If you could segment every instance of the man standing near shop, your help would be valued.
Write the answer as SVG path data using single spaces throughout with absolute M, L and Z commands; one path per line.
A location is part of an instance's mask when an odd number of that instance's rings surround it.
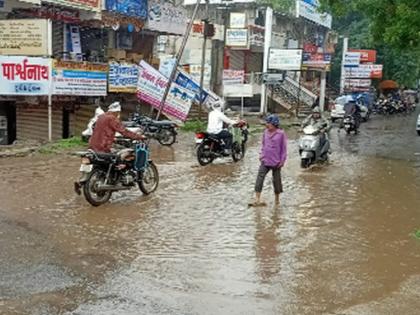
M 279 117 L 275 115 L 271 115 L 266 118 L 266 129 L 263 135 L 261 152 L 260 153 L 260 160 L 261 164 L 259 169 L 255 186 L 255 201 L 249 204 L 251 206 L 263 206 L 266 204 L 261 201 L 261 194 L 265 178 L 269 171 L 272 171 L 274 191 L 275 193 L 275 204 L 280 205 L 280 195 L 283 191 L 281 175 L 281 170 L 286 161 L 287 155 L 287 137 L 284 131 L 279 128 L 280 122 Z

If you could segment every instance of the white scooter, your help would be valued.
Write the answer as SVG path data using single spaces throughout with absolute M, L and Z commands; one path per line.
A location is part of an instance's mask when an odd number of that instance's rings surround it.
M 323 129 L 310 125 L 303 128 L 304 135 L 300 138 L 299 145 L 299 152 L 301 159 L 301 168 L 307 168 L 316 163 L 328 161 L 328 156 L 330 147 L 330 143 L 328 139 L 327 134 L 320 130 Z M 324 143 L 321 143 L 323 136 L 323 132 L 324 134 Z

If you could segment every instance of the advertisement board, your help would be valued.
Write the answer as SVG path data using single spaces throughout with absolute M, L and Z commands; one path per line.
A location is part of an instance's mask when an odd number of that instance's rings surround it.
M 303 67 L 313 68 L 328 69 L 331 63 L 331 54 L 313 53 L 303 53 Z
M 296 17 L 302 17 L 316 23 L 329 29 L 331 29 L 332 25 L 332 17 L 330 14 L 326 13 L 321 13 L 318 11 L 319 5 L 314 2 L 309 3 L 305 1 L 299 0 L 297 1 L 296 2 Z
M 246 15 L 245 13 L 231 12 L 230 15 L 230 28 L 241 29 L 245 28 L 246 26 Z
M 236 85 L 228 85 L 223 87 L 223 93 L 224 97 L 253 97 L 253 88 L 252 84 L 240 84 Z
M 248 45 L 248 29 L 227 29 L 226 32 L 226 45 L 232 47 L 247 47 Z
M 126 16 L 130 16 L 142 19 L 146 19 L 148 10 L 147 4 L 147 0 L 106 0 L 105 3 L 106 10 L 118 13 Z
M 120 63 L 112 62 L 109 63 L 108 84 L 108 91 L 112 92 L 135 93 L 137 89 L 139 70 L 138 66 L 134 64 L 124 63 Z
M 360 62 L 363 63 L 375 63 L 377 59 L 377 54 L 376 50 L 372 50 L 356 49 L 351 49 L 348 51 L 352 52 L 361 54 L 360 55 Z
M 107 84 L 108 64 L 97 64 L 74 62 L 53 60 L 53 69 L 52 73 L 53 87 L 53 95 L 69 95 L 92 96 L 103 96 L 107 95 Z
M 361 54 L 358 52 L 346 52 L 344 55 L 344 67 L 358 67 L 360 63 L 361 59 Z
M 79 9 L 87 10 L 91 11 L 100 12 L 101 10 L 101 1 L 99 0 L 43 0 L 43 2 L 47 2 L 52 4 L 61 5 L 65 7 L 73 7 Z
M 168 83 L 168 79 L 158 71 L 144 61 L 141 61 L 139 68 L 139 75 L 137 95 L 140 100 L 150 104 L 154 108 L 159 109 L 162 98 L 163 98 L 164 92 Z M 186 120 L 191 107 L 191 105 L 195 97 L 195 95 L 186 89 L 175 83 L 172 83 L 170 90 L 162 111 L 165 114 L 178 120 L 182 121 Z
M 241 84 L 244 82 L 244 78 L 245 72 L 242 70 L 236 70 L 226 69 L 224 70 L 223 71 L 223 86 L 230 85 L 236 85 Z
M 9 20 L 0 20 L 0 55 L 12 55 L 35 56 L 45 56 L 50 55 L 50 50 L 48 40 L 48 33 L 50 29 L 46 19 L 13 19 Z
M 182 35 L 185 33 L 188 21 L 188 15 L 186 9 L 181 6 L 176 6 L 172 3 L 168 1 L 162 0 L 148 0 L 148 19 L 146 25 L 147 29 L 171 34 Z
M 297 71 L 301 69 L 302 63 L 302 59 L 303 55 L 302 50 L 298 49 L 279 49 L 271 48 L 269 52 L 269 62 L 268 68 L 272 70 L 280 70 Z
M 376 65 L 362 64 L 357 67 L 345 68 L 345 77 L 348 78 L 355 78 L 378 79 L 382 78 L 383 73 L 383 66 L 381 65 Z
M 345 82 L 345 87 L 344 85 L 345 90 L 350 91 L 368 91 L 372 83 L 372 80 L 370 79 L 346 79 Z
M 5 95 L 49 95 L 51 75 L 51 59 L 47 58 L 28 57 L 20 56 L 0 56 L 0 94 Z

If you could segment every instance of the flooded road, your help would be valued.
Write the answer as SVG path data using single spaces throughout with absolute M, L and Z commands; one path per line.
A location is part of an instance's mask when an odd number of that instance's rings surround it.
M 283 172 L 285 190 L 280 208 L 273 205 L 271 185 L 267 180 L 263 196 L 269 204 L 264 208 L 248 208 L 258 167 L 259 135 L 252 139 L 245 161 L 235 164 L 218 163 L 204 168 L 198 166 L 188 135 L 173 148 L 152 148 L 162 178 L 158 192 L 145 198 L 138 190 L 116 194 L 110 203 L 98 208 L 90 207 L 84 199 L 74 194 L 72 183 L 78 176 L 79 159 L 72 157 L 38 157 L 0 160 L 0 314 L 65 314 L 69 315 L 126 314 L 399 314 L 418 314 L 420 307 L 420 241 L 414 237 L 414 231 L 420 228 L 420 138 L 415 135 L 415 115 L 408 117 L 375 118 L 362 126 L 361 135 L 351 137 L 332 129 L 333 154 L 329 165 L 304 171 L 300 169 L 296 139 L 289 142 L 289 161 Z

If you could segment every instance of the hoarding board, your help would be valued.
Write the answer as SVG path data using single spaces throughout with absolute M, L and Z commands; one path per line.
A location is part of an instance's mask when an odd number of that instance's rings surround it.
M 297 71 L 301 70 L 302 62 L 302 56 L 303 58 L 302 50 L 298 49 L 279 49 L 271 48 L 269 54 L 269 59 L 268 68 L 274 70 L 278 70 Z

